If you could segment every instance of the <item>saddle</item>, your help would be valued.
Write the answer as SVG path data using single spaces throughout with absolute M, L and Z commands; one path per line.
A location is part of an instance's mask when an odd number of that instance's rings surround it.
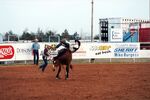
M 65 48 L 63 49 L 61 49 L 58 53 L 58 55 L 53 58 L 54 61 L 66 53 L 67 49 Z

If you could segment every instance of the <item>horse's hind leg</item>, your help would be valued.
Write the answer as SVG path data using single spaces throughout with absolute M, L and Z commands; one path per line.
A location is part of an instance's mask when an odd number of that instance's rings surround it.
M 59 65 L 59 67 L 56 77 L 56 79 L 60 79 L 60 76 L 59 75 L 61 71 L 61 65 Z
M 66 65 L 66 74 L 65 79 L 67 80 L 69 77 L 69 69 L 70 65 Z
M 71 64 L 70 63 L 70 68 L 73 69 L 73 65 Z

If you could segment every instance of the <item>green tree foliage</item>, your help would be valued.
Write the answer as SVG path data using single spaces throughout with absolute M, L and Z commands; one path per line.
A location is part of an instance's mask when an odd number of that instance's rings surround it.
M 61 33 L 61 38 L 64 38 L 69 39 L 69 33 L 67 29 L 66 28 L 62 34 Z
M 7 32 L 6 32 L 4 37 L 4 41 L 8 41 L 8 37 L 9 33 Z
M 9 41 L 7 40 L 12 41 L 18 41 L 18 36 L 16 34 L 15 35 L 11 29 L 10 31 L 6 32 L 6 33 L 4 37 L 4 41 Z
M 50 30 L 49 29 L 46 33 L 46 35 L 47 37 L 52 36 L 56 35 L 54 34 L 56 33 Z
M 97 35 L 93 38 L 95 39 L 99 39 L 99 35 Z
M 78 40 L 82 38 L 78 36 L 80 35 L 76 32 L 75 32 L 73 36 L 75 40 L 76 39 Z
M 39 28 L 38 27 L 37 33 L 37 37 L 39 41 L 39 42 L 43 42 L 44 40 L 44 32 Z
M 34 40 L 36 37 L 39 41 L 40 42 L 50 42 L 48 41 L 53 42 L 58 42 L 59 40 L 60 39 L 65 38 L 69 40 L 80 39 L 82 38 L 78 36 L 80 35 L 76 32 L 72 35 L 69 35 L 69 33 L 67 29 L 63 30 L 65 31 L 60 34 L 57 33 L 56 35 L 56 31 L 49 30 L 44 33 L 40 28 L 38 28 L 36 33 L 32 32 L 29 32 L 28 29 L 26 29 L 24 30 L 22 35 L 20 36 L 20 40 Z M 8 34 L 13 34 L 13 32 L 10 32 L 6 34 L 6 38 Z
M 33 32 L 32 34 L 27 31 L 29 30 L 25 29 L 23 32 L 22 36 L 19 38 L 22 40 L 34 40 L 35 36 L 35 34 Z
M 57 33 L 50 30 L 48 30 L 45 35 L 45 40 L 44 38 L 45 42 L 48 42 L 50 38 L 55 36 L 56 34 Z M 52 41 L 51 40 L 51 42 L 52 42 Z

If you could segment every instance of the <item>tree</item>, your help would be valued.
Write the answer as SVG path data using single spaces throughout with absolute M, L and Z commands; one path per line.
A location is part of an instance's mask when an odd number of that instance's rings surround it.
M 37 38 L 39 39 L 39 43 L 40 42 L 44 41 L 44 32 L 39 28 L 38 27 L 37 34 Z
M 95 35 L 97 36 L 94 36 L 94 39 L 99 39 L 99 35 Z
M 10 40 L 8 41 L 17 41 L 18 39 L 17 35 L 12 32 L 14 31 L 11 30 L 7 32 L 6 33 L 4 37 L 4 40 L 6 41 Z
M 23 32 L 22 36 L 19 38 L 22 40 L 34 40 L 35 36 L 35 35 L 32 31 L 31 35 L 28 31 L 28 29 L 25 29 Z
M 67 29 L 65 29 L 63 33 L 61 35 L 62 39 L 63 38 L 69 39 L 69 34 Z
M 80 35 L 76 32 L 74 34 L 74 39 L 77 39 L 78 40 L 82 38 L 78 36 Z
M 45 35 L 44 37 L 44 41 L 49 42 L 47 41 L 56 42 L 56 40 L 54 40 L 56 39 L 52 40 L 52 36 L 54 39 L 56 35 L 56 32 L 54 31 L 48 30 Z M 50 40 L 50 38 L 51 38 L 51 39 Z
M 6 32 L 4 37 L 4 41 L 7 41 L 8 40 L 8 36 L 9 34 L 10 33 Z

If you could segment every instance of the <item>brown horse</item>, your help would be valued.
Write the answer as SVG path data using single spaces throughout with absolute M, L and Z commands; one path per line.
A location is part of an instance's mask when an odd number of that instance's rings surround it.
M 72 62 L 72 53 L 76 52 L 80 47 L 80 41 L 79 40 L 75 40 L 76 44 L 77 42 L 78 47 L 77 48 L 73 48 L 73 50 L 67 49 L 62 50 L 65 51 L 62 55 L 54 59 L 53 63 L 54 67 L 58 67 L 58 71 L 56 75 L 56 79 L 60 79 L 60 76 L 59 75 L 61 71 L 62 66 L 65 65 L 66 65 L 66 72 L 65 79 L 68 79 L 69 77 L 69 69 L 71 68 L 72 70 L 71 60 Z

